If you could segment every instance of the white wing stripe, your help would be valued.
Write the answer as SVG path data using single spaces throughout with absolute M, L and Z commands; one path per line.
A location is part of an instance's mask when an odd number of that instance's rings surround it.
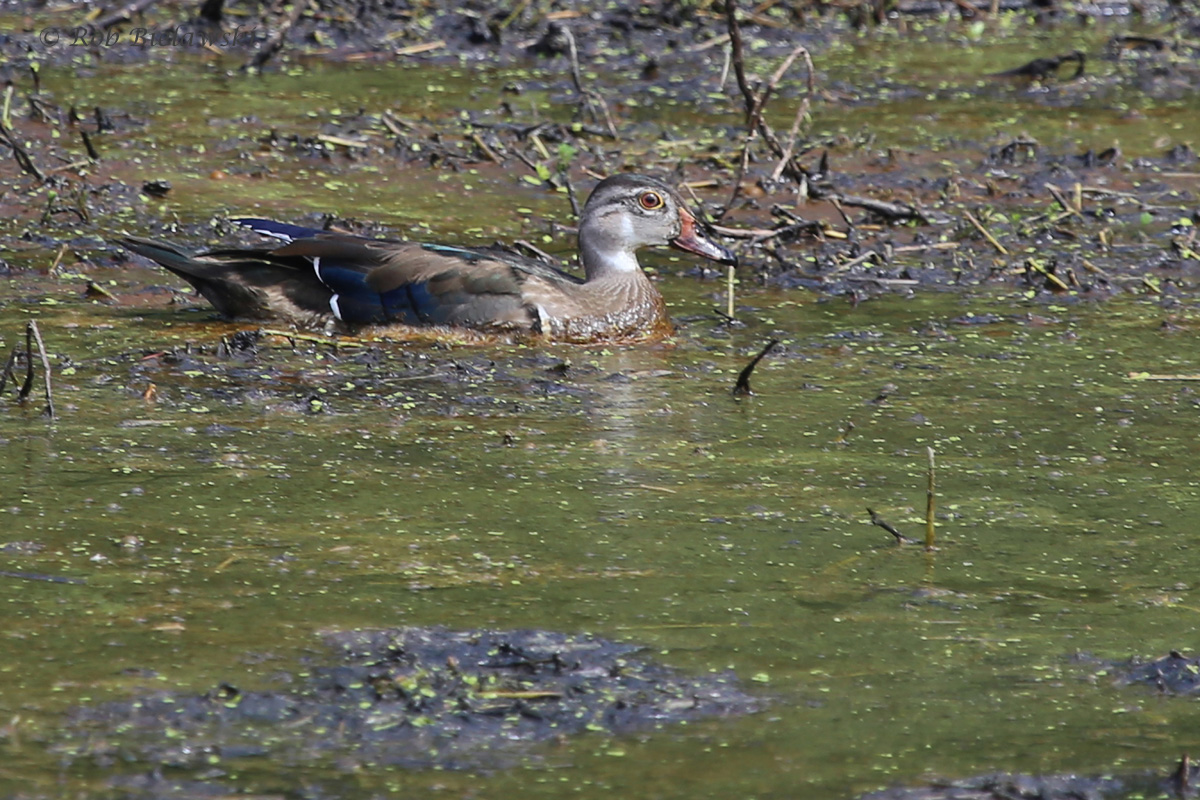
M 279 240 L 289 244 L 295 241 L 293 237 L 283 233 L 279 232 L 251 226 L 247 226 L 254 232 L 260 235 Z
M 343 319 L 339 306 L 339 294 L 333 293 L 329 301 L 331 310 L 336 319 L 340 321 Z M 312 262 L 314 272 L 318 280 L 324 285 L 328 287 L 328 285 L 323 279 L 320 273 L 320 257 L 313 257 Z

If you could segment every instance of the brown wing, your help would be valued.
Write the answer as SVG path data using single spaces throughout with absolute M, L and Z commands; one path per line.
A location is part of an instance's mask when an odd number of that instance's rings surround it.
M 540 302 L 556 294 L 554 287 L 575 281 L 569 276 L 536 263 L 505 254 L 503 258 L 489 249 L 352 239 L 333 236 L 321 236 L 298 241 L 272 252 L 273 256 L 285 258 L 302 257 L 314 265 L 314 271 L 333 293 L 331 303 L 340 319 L 350 323 L 440 325 L 528 329 L 537 326 Z

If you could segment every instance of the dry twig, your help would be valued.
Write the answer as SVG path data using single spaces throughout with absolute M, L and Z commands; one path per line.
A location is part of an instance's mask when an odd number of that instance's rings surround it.
M 241 66 L 241 71 L 260 68 L 283 48 L 287 36 L 291 29 L 300 19 L 308 8 L 308 0 L 294 0 L 294 4 L 290 14 L 281 21 L 279 25 L 251 58 Z
M 983 225 L 969 210 L 964 210 L 964 214 L 968 220 L 1001 255 L 1009 255 L 1008 251 L 1004 247 Z
M 882 528 L 895 537 L 898 544 L 910 544 L 916 541 L 904 535 L 880 516 L 872 508 L 868 507 L 866 509 L 870 517 L 871 523 Z
M 102 30 L 106 30 L 118 24 L 130 21 L 136 15 L 141 13 L 157 2 L 157 0 L 134 0 L 115 12 L 100 19 L 95 23 L 96 27 Z
M 12 151 L 15 159 L 22 170 L 39 181 L 45 181 L 45 176 L 35 163 L 11 129 L 4 123 L 0 121 L 0 141 L 8 146 Z
M 775 168 L 775 175 L 784 175 L 801 185 L 808 185 L 808 172 L 793 159 L 794 135 L 786 148 L 780 141 L 775 132 L 762 116 L 767 102 L 783 76 L 799 58 L 803 57 L 808 68 L 807 87 L 810 96 L 815 87 L 815 72 L 811 58 L 806 48 L 798 45 L 782 63 L 760 91 L 756 92 L 749 82 L 745 66 L 745 56 L 736 0 L 726 0 L 725 9 L 730 45 L 730 55 L 738 87 L 742 95 L 745 109 L 747 134 L 743 147 L 742 166 L 726 209 L 731 208 L 740 190 L 740 179 L 748 158 L 748 151 L 757 137 L 761 137 L 781 164 Z M 807 99 L 798 110 L 797 121 L 807 112 Z M 799 121 L 793 123 L 793 130 L 798 133 Z

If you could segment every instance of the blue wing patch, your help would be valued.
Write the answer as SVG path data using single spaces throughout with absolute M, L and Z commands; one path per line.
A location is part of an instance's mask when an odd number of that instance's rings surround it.
M 397 321 L 409 324 L 418 324 L 436 322 L 431 316 L 430 312 L 436 310 L 440 304 L 439 300 L 429 291 L 428 282 L 410 283 L 384 293 L 378 296 L 390 321 Z
M 298 239 L 305 239 L 326 233 L 326 231 L 269 220 L 254 218 L 230 218 L 230 222 L 250 229 L 262 235 L 290 243 Z
M 369 287 L 367 280 L 368 272 L 360 268 L 349 267 L 321 258 L 314 258 L 313 264 L 317 277 L 334 293 L 329 302 L 336 319 L 353 324 L 386 324 L 391 323 L 420 324 L 432 322 L 430 312 L 438 308 L 438 300 L 430 291 L 426 282 L 406 284 L 381 294 Z

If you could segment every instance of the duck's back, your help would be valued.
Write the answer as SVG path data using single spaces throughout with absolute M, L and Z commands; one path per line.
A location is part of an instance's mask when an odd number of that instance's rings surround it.
M 297 241 L 271 252 L 272 258 L 305 261 L 330 291 L 329 308 L 338 319 L 351 325 L 368 324 L 450 325 L 477 328 L 536 330 L 540 319 L 546 315 L 578 315 L 578 304 L 571 296 L 583 284 L 575 277 L 502 247 L 473 248 L 427 244 L 392 242 L 323 235 Z

